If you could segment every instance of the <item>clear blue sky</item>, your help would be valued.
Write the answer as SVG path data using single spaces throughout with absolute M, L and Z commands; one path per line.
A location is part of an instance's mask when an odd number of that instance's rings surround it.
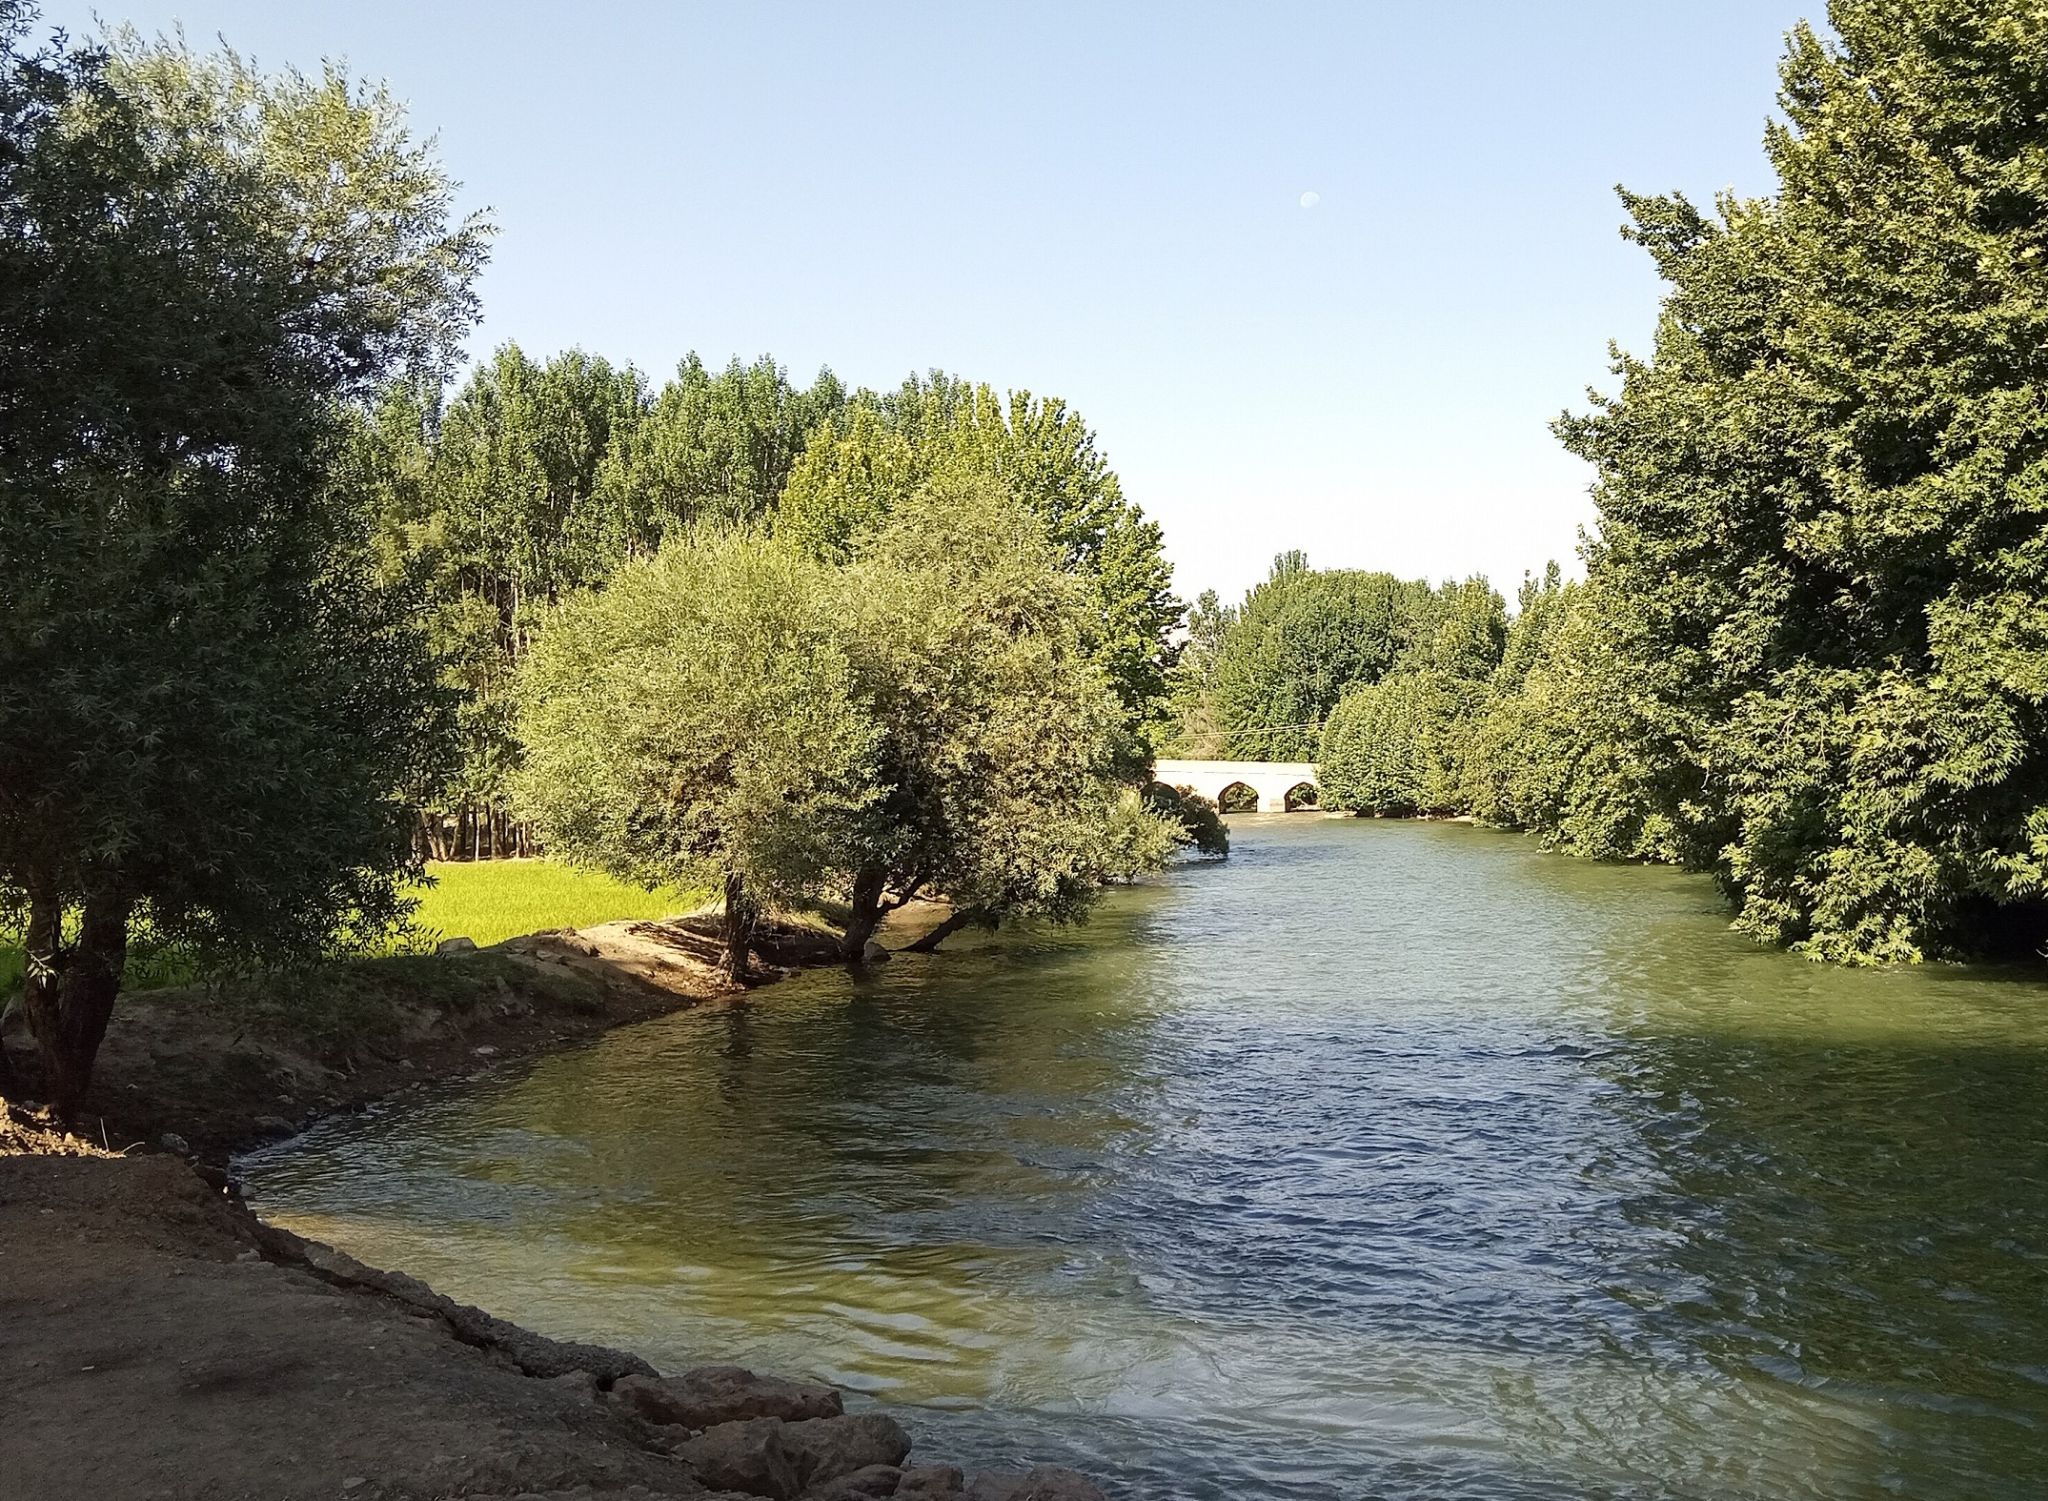
M 87 31 L 93 15 L 230 43 L 270 65 L 337 58 L 388 82 L 464 184 L 465 204 L 491 206 L 501 226 L 476 348 L 514 339 L 535 354 L 577 345 L 663 376 L 692 347 L 713 362 L 770 351 L 803 380 L 826 362 L 851 382 L 882 386 L 928 366 L 1070 399 L 1089 417 L 1131 494 L 1165 525 L 1182 592 L 1243 590 L 1280 548 L 1305 547 L 1313 561 L 1439 577 L 1483 570 L 1505 589 L 1549 556 L 1569 560 L 1590 509 L 1585 468 L 1558 449 L 1546 423 L 1606 376 L 1606 341 L 1646 346 L 1659 288 L 1641 252 L 1620 241 L 1614 188 L 1763 191 L 1771 184 L 1760 146 L 1784 32 L 1820 0 L 1282 4 L 515 4 L 260 0 L 113 0 L 46 5 L 46 19 Z

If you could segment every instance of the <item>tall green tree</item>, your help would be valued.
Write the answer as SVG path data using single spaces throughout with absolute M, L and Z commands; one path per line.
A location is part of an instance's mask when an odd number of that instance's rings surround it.
M 1229 757 L 1229 742 L 1219 716 L 1216 700 L 1217 675 L 1224 641 L 1237 615 L 1233 607 L 1223 605 L 1216 590 L 1204 590 L 1188 611 L 1186 637 L 1176 655 L 1169 680 L 1170 727 L 1160 744 L 1161 755 L 1199 759 L 1224 759 Z
M 1683 858 L 1720 876 L 1747 932 L 1838 960 L 1896 960 L 1968 950 L 2001 933 L 2048 936 L 2048 669 L 2048 527 L 2043 524 L 2048 424 L 2039 411 L 2048 309 L 2048 115 L 2048 20 L 2000 0 L 1836 0 L 1831 43 L 1804 26 L 1793 33 L 1782 71 L 1784 120 L 1766 138 L 1781 185 L 1774 199 L 1722 202 L 1708 215 L 1681 198 L 1627 198 L 1636 238 L 1672 285 L 1650 360 L 1621 360 L 1621 392 L 1560 427 L 1570 447 L 1599 466 L 1600 533 L 1588 556 L 1608 645 L 1644 708 L 1634 751 Z
M 0 4 L 0 901 L 26 937 L 24 1000 L 48 1096 L 67 1113 L 82 1100 L 139 923 L 164 939 L 272 959 L 384 927 L 402 908 L 395 881 L 410 868 L 405 797 L 434 779 L 443 739 L 432 664 L 403 599 L 375 579 L 359 511 L 338 502 L 326 472 L 339 440 L 338 410 L 401 368 L 438 378 L 474 311 L 469 287 L 489 240 L 483 221 L 451 222 L 452 184 L 388 97 L 336 73 L 261 75 L 232 53 L 209 58 L 121 33 L 107 46 L 30 42 L 31 12 Z
M 387 576 L 421 588 L 429 599 L 428 622 L 448 686 L 460 693 L 457 772 L 422 811 L 422 836 L 438 857 L 522 850 L 526 841 L 509 816 L 510 777 L 519 763 L 512 689 L 518 663 L 540 617 L 566 593 L 598 584 L 636 547 L 652 547 L 602 488 L 603 465 L 640 425 L 648 398 L 638 372 L 574 350 L 538 363 L 509 343 L 471 372 L 443 410 L 438 390 L 400 381 L 354 427 L 341 469 L 348 492 L 376 518 L 379 561 Z
M 1464 808 L 1487 823 L 1536 832 L 1551 847 L 1573 855 L 1602 859 L 1671 861 L 1680 858 L 1675 831 L 1650 794 L 1652 768 L 1645 757 L 1664 753 L 1648 717 L 1653 711 L 1616 649 L 1609 627 L 1615 606 L 1598 598 L 1598 585 L 1562 582 L 1554 565 L 1541 583 L 1527 582 L 1482 714 L 1472 723 L 1461 755 Z
M 636 548 L 647 549 L 674 532 L 701 525 L 745 526 L 764 521 L 777 505 L 797 461 L 814 435 L 836 433 L 845 417 L 849 394 L 829 369 L 822 370 L 809 387 L 797 389 L 782 366 L 766 355 L 748 365 L 735 359 L 715 374 L 692 352 L 655 397 L 645 421 L 621 437 L 607 457 L 603 483 L 609 503 L 623 519 Z
M 1357 683 L 1347 690 L 1323 730 L 1318 755 L 1321 806 L 1378 815 L 1445 815 L 1465 812 L 1468 756 L 1477 724 L 1489 708 L 1508 633 L 1504 603 L 1483 577 L 1444 585 L 1418 604 L 1412 635 L 1390 673 L 1379 679 Z
M 850 829 L 855 837 L 841 860 L 850 878 L 848 955 L 858 957 L 885 914 L 922 894 L 944 895 L 957 909 L 952 928 L 1031 915 L 1067 922 L 1085 914 L 1105 876 L 1122 875 L 1153 857 L 1138 835 L 1154 831 L 1147 809 L 1121 818 L 1116 770 L 1122 712 L 1101 664 L 1087 650 L 1092 611 L 1087 583 L 1065 570 L 1038 517 L 986 476 L 953 473 L 894 503 L 843 576 L 845 636 L 862 705 L 879 732 L 875 775 L 882 792 Z
M 1173 595 L 1161 530 L 1127 497 L 1083 418 L 1063 401 L 1016 390 L 1006 395 L 935 372 L 883 397 L 862 393 L 844 430 L 822 430 L 794 469 L 783 496 L 776 527 L 825 556 L 846 556 L 865 529 L 872 530 L 893 501 L 936 477 L 981 478 L 1008 492 L 1038 519 L 1063 566 L 1092 586 L 1089 653 L 1101 664 L 1124 709 L 1127 766 L 1136 769 L 1165 720 L 1172 636 L 1184 608 Z
M 1215 663 L 1214 709 L 1230 759 L 1299 760 L 1315 756 L 1322 726 L 1348 688 L 1384 677 L 1432 618 L 1429 586 L 1383 573 L 1309 569 L 1304 556 L 1295 552 L 1277 557 L 1269 578 L 1250 591 L 1224 635 Z

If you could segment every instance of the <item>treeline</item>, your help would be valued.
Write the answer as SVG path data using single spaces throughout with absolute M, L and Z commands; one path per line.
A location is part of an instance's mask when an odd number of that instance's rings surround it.
M 1625 196 L 1630 229 L 1670 285 L 1650 358 L 1617 357 L 1620 392 L 1557 424 L 1564 443 L 1597 467 L 1598 525 L 1585 547 L 1586 582 L 1531 584 L 1494 662 L 1444 660 L 1432 642 L 1384 628 L 1401 586 L 1376 575 L 1322 575 L 1311 585 L 1277 575 L 1233 615 L 1198 601 L 1179 734 L 1246 754 L 1303 749 L 1303 724 L 1320 718 L 1326 799 L 1369 812 L 1470 812 L 1590 856 L 1669 861 L 1715 874 L 1746 933 L 1827 959 L 1867 963 L 1990 954 L 2038 960 L 2048 936 L 2048 275 L 2048 18 L 2008 0 L 1838 0 L 1829 10 L 1838 41 L 1796 28 L 1781 68 L 1783 121 L 1766 135 L 1779 191 L 1702 210 L 1682 197 Z M 1265 669 L 1291 676 L 1284 690 L 1254 682 Z
M 436 858 L 531 851 L 529 832 L 513 813 L 512 784 L 522 758 L 516 730 L 516 673 L 548 611 L 578 591 L 602 587 L 618 568 L 705 529 L 756 529 L 823 560 L 845 562 L 900 501 L 946 474 L 978 473 L 1040 518 L 1061 567 L 1083 582 L 1088 649 L 1119 697 L 1125 766 L 1141 767 L 1164 700 L 1169 634 L 1181 619 L 1158 527 L 1125 497 L 1083 419 L 1064 403 L 932 373 L 886 393 L 847 390 L 828 370 L 800 388 L 772 358 L 711 371 L 693 354 L 657 392 L 639 372 L 575 350 L 540 363 L 506 345 L 444 402 L 438 386 L 400 383 L 360 417 L 340 470 L 342 485 L 370 506 L 383 573 L 416 584 L 429 599 L 434 643 L 460 696 L 460 766 L 442 794 L 422 809 L 421 837 Z

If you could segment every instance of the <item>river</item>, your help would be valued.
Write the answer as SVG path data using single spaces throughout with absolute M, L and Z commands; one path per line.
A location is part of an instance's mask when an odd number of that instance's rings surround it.
M 743 1004 L 674 1015 L 423 1101 L 328 1125 L 243 1163 L 264 1214 L 544 1332 L 634 1348 L 665 1369 L 718 1359 L 826 1379 L 885 1402 L 911 1425 L 922 1454 L 988 1467 L 1035 1458 L 1073 1464 L 1128 1501 L 1371 1498 L 2036 1498 L 2048 1490 L 2048 985 L 1966 969 L 1842 972 L 1753 947 L 1730 932 L 1710 884 L 1676 872 L 1573 862 L 1496 830 L 1299 816 L 1234 819 L 1234 857 L 1113 894 L 1085 928 L 1017 933 L 855 978 L 838 971 L 804 974 Z

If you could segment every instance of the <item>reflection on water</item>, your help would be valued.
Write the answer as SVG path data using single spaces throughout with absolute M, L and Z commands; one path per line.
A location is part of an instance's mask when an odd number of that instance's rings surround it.
M 1665 871 L 1587 866 L 1488 830 L 1302 818 L 1237 819 L 1233 860 L 1115 896 L 1085 930 L 1014 935 L 928 960 L 901 958 L 872 979 L 813 973 L 734 1006 L 655 1021 L 450 1097 L 328 1127 L 246 1165 L 265 1213 L 547 1332 L 632 1346 L 667 1368 L 717 1358 L 821 1377 L 910 1409 L 924 1450 L 978 1464 L 1062 1458 L 1133 1498 L 2038 1496 L 2048 1463 L 2048 985 L 1966 971 L 1844 973 L 1751 947 L 1730 933 L 1706 883 Z

